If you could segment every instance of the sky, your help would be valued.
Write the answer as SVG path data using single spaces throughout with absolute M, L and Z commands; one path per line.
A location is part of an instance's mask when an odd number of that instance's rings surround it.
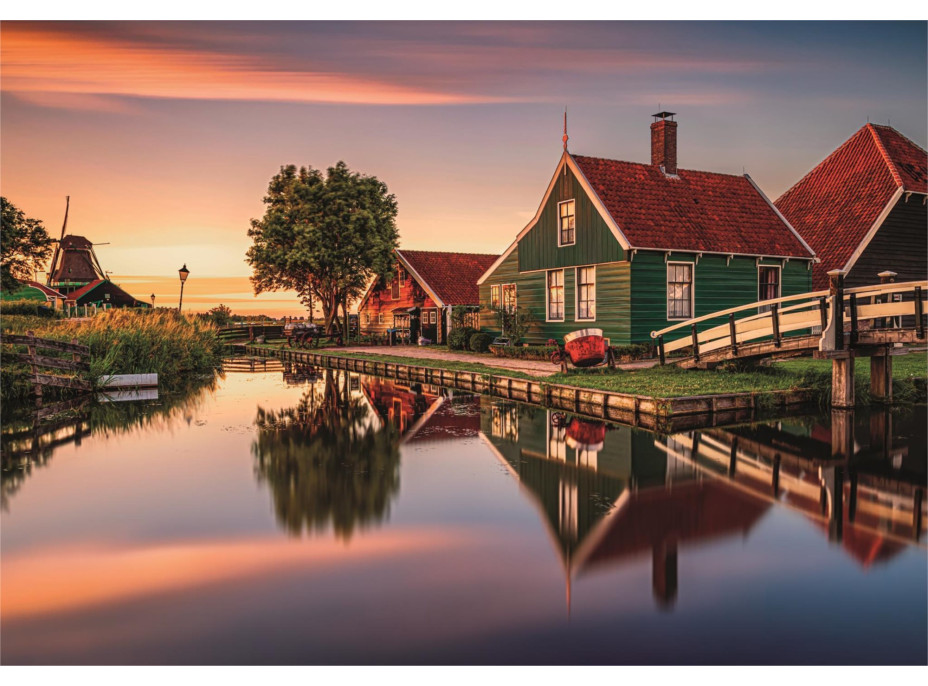
M 197 310 L 225 301 L 234 311 L 300 314 L 301 308 L 292 294 L 251 297 L 245 258 L 249 220 L 263 215 L 262 198 L 271 177 L 286 163 L 325 169 L 343 159 L 353 170 L 379 177 L 397 197 L 403 248 L 501 253 L 534 214 L 561 153 L 563 114 L 567 109 L 571 153 L 648 162 L 650 115 L 660 109 L 677 112 L 679 164 L 684 168 L 750 175 L 773 200 L 868 121 L 890 124 L 925 148 L 927 119 L 926 22 L 84 22 L 0 23 L 0 187 L 4 196 L 58 237 L 67 195 L 71 197 L 68 231 L 94 240 L 102 266 L 138 298 L 150 287 L 162 304 L 177 304 L 176 271 L 184 262 L 191 272 L 184 295 Z

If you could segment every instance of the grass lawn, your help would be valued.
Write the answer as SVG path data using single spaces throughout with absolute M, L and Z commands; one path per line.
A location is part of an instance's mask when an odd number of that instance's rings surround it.
M 808 389 L 814 391 L 819 399 L 826 399 L 830 393 L 831 367 L 830 361 L 805 358 L 780 362 L 748 371 L 718 370 L 684 370 L 671 366 L 625 371 L 602 367 L 588 370 L 570 369 L 567 374 L 558 373 L 547 377 L 535 377 L 516 371 L 487 366 L 478 362 L 463 362 L 413 358 L 377 353 L 350 353 L 329 349 L 318 352 L 345 357 L 449 370 L 478 372 L 484 374 L 529 379 L 572 386 L 661 398 L 745 392 L 762 392 Z M 913 399 L 916 392 L 913 380 L 928 377 L 928 355 L 923 351 L 893 358 L 893 368 L 896 394 L 899 400 Z M 869 396 L 869 364 L 865 358 L 856 367 L 858 398 L 865 403 Z

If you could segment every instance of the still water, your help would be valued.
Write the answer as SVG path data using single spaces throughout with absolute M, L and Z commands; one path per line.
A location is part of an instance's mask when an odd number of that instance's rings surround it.
M 662 436 L 509 402 L 341 372 L 229 369 L 223 380 L 181 397 L 88 407 L 75 418 L 34 431 L 28 424 L 4 424 L 0 629 L 4 664 L 308 664 L 425 663 L 534 664 L 925 663 L 928 655 L 924 489 L 926 479 L 925 406 L 902 412 L 810 417 Z M 843 445 L 853 456 L 834 455 Z

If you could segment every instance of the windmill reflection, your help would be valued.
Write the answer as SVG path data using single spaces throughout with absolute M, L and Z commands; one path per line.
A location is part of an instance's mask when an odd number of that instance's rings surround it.
M 863 566 L 889 558 L 921 539 L 924 525 L 925 446 L 907 437 L 893 437 L 890 412 L 858 424 L 859 429 L 871 428 L 868 447 L 853 442 L 854 417 L 826 422 L 785 422 L 689 432 L 663 437 L 629 427 L 614 426 L 520 404 L 483 399 L 481 431 L 483 438 L 540 510 L 564 567 L 569 608 L 573 580 L 651 555 L 652 562 L 652 592 L 658 607 L 672 608 L 678 593 L 678 556 L 688 548 L 734 536 L 747 536 L 773 506 L 797 508 Z M 845 431 L 850 425 L 851 439 L 831 434 Z M 853 455 L 843 454 L 848 439 L 854 448 Z

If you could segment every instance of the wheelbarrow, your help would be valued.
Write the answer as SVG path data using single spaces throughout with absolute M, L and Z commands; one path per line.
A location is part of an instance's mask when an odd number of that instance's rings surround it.
M 550 354 L 550 361 L 554 364 L 560 366 L 563 373 L 568 371 L 568 363 L 578 368 L 587 368 L 607 364 L 612 370 L 616 366 L 613 348 L 609 344 L 601 329 L 589 328 L 569 333 L 564 338 L 563 348 L 554 341 L 557 349 Z

